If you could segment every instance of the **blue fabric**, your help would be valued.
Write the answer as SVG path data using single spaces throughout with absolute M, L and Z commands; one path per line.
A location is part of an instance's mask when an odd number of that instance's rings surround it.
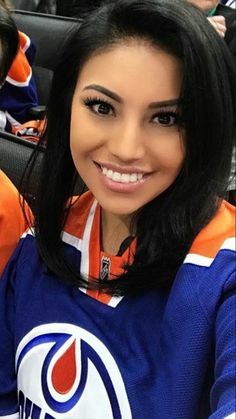
M 64 418 L 142 419 L 158 418 L 163 419 L 222 419 L 233 413 L 235 409 L 235 295 L 235 252 L 229 248 L 222 248 L 213 259 L 205 265 L 186 261 L 180 268 L 170 291 L 151 291 L 142 296 L 125 297 L 115 306 L 99 302 L 82 291 L 60 281 L 47 270 L 39 258 L 34 237 L 28 234 L 20 243 L 6 270 L 0 285 L 0 418 L 19 412 L 19 404 L 25 413 L 31 412 L 31 418 Z M 79 244 L 65 244 L 68 255 L 79 265 L 84 256 Z M 17 386 L 18 379 L 19 403 L 17 399 Z M 14 369 L 16 356 L 17 375 Z M 210 407 L 206 401 L 210 399 Z M 213 366 L 215 358 L 215 372 Z

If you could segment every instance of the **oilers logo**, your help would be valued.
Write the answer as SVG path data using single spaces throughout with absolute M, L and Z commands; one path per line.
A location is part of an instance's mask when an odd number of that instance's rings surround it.
M 69 324 L 49 324 L 35 328 L 25 336 L 18 346 L 16 357 L 16 364 L 19 398 L 19 412 L 20 418 L 43 419 L 75 419 L 79 418 L 86 419 L 119 419 L 123 418 L 128 419 L 132 418 L 129 404 L 123 380 L 115 360 L 102 342 L 89 332 L 79 327 Z

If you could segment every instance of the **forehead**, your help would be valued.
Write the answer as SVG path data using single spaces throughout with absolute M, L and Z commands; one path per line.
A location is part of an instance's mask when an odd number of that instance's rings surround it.
M 168 99 L 179 97 L 180 90 L 182 82 L 182 64 L 179 59 L 160 48 L 151 45 L 147 42 L 138 40 L 130 40 L 116 45 L 89 58 L 83 67 L 79 75 L 77 85 L 77 90 L 83 89 L 86 85 L 95 84 L 100 84 L 110 89 L 115 91 L 123 97 L 130 97 L 132 96 L 138 100 L 144 99 L 157 100 L 159 96 Z

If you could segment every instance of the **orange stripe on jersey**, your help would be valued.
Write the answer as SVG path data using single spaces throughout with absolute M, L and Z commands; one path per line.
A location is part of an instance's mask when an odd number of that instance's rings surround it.
M 19 35 L 20 47 L 19 46 L 18 52 L 14 60 L 7 77 L 8 78 L 10 82 L 18 84 L 28 85 L 29 80 L 31 76 L 31 68 L 25 55 L 25 50 L 27 49 L 28 41 L 29 43 L 29 38 L 24 34 L 18 31 Z
M 72 206 L 70 209 L 65 229 L 66 232 L 78 238 L 83 238 L 83 236 L 90 210 L 94 200 L 94 198 L 90 192 L 88 192 L 78 197 L 73 197 L 72 202 Z
M 236 208 L 224 200 L 221 206 L 216 215 L 210 222 L 198 235 L 194 241 L 189 252 L 190 253 L 198 254 L 210 258 L 214 258 L 225 241 L 227 239 L 231 237 L 235 237 L 236 219 Z

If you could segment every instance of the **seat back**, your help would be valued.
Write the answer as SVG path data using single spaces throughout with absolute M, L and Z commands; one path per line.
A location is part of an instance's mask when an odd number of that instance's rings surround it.
M 17 189 L 19 189 L 22 177 L 27 164 L 36 146 L 36 144 L 6 132 L 0 130 L 0 167 L 10 179 Z M 34 163 L 34 167 L 26 193 L 26 199 L 33 210 L 34 208 L 34 201 L 38 185 L 43 157 L 45 149 L 42 147 L 39 151 L 37 159 Z M 79 175 L 73 193 L 78 196 L 84 189 L 84 184 Z
M 19 10 L 15 10 L 11 13 L 19 30 L 27 34 L 31 38 L 36 48 L 36 52 L 35 61 L 33 67 L 33 71 L 38 91 L 39 101 L 39 105 L 46 105 L 48 101 L 48 97 L 50 89 L 53 72 L 58 62 L 62 45 L 69 35 L 72 30 L 81 23 L 78 19 L 69 18 L 26 11 Z
M 4 132 L 0 131 L 0 167 L 10 179 L 17 189 L 19 189 L 20 184 L 22 176 L 26 167 L 28 161 L 36 145 L 29 141 L 20 138 L 14 135 Z M 39 152 L 39 157 L 35 163 L 33 173 L 29 187 L 27 191 L 27 200 L 33 209 L 33 203 L 36 192 L 39 176 L 42 159 L 44 151 L 43 149 Z

